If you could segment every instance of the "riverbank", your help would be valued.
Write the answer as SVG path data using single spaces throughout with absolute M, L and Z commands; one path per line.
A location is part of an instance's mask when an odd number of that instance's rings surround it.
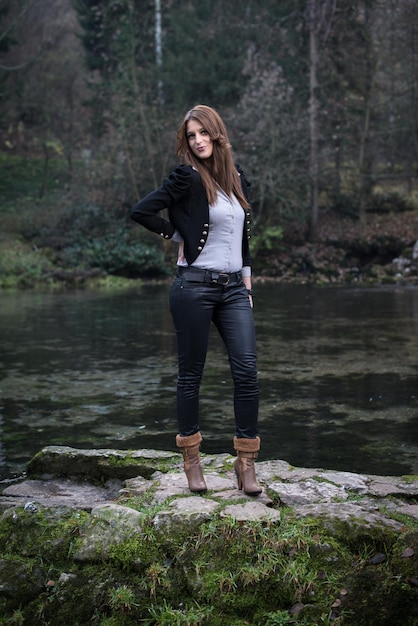
M 418 211 L 410 211 L 402 213 L 368 213 L 366 223 L 329 213 L 322 215 L 320 219 L 317 243 L 306 242 L 304 231 L 294 227 L 287 230 L 278 248 L 262 255 L 256 262 L 261 276 L 272 277 L 276 280 L 287 283 L 324 285 L 349 284 L 368 287 L 385 284 L 418 285 Z
M 318 625 L 393 626 L 418 625 L 418 476 L 384 477 L 293 467 L 281 460 L 258 462 L 257 473 L 264 492 L 258 498 L 249 498 L 237 490 L 231 455 L 202 455 L 209 490 L 204 496 L 190 495 L 177 453 L 151 450 L 82 450 L 51 446 L 36 455 L 28 465 L 26 480 L 8 485 L 1 497 L 0 623 L 42 625 L 50 623 L 80 625 L 94 622 L 106 626 L 148 624 L 231 626 Z
M 295 225 L 287 227 L 283 236 L 253 251 L 255 280 L 264 281 L 268 280 L 290 284 L 335 285 L 351 285 L 369 287 L 383 284 L 418 285 L 418 210 L 399 213 L 369 213 L 365 224 L 351 218 L 329 213 L 320 216 L 317 242 L 307 243 L 305 230 Z M 105 272 L 98 267 L 75 267 L 65 263 L 62 257 L 49 247 L 38 247 L 20 238 L 10 236 L 0 242 L 0 288 L 31 288 L 35 287 L 52 289 L 79 288 L 124 288 L 135 282 L 129 278 Z M 167 280 L 161 272 L 159 280 Z M 155 273 L 154 280 L 159 277 Z

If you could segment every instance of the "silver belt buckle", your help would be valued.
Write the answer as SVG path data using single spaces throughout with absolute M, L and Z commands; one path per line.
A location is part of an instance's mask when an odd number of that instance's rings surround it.
M 219 274 L 217 282 L 222 285 L 225 286 L 229 284 L 230 280 L 230 275 L 228 274 Z

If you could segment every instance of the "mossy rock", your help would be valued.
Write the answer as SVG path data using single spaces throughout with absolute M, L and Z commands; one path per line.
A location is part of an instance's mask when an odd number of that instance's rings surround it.
M 174 464 L 179 462 L 179 453 L 153 450 L 118 450 L 110 449 L 84 450 L 63 446 L 48 446 L 33 457 L 27 467 L 27 475 L 33 478 L 51 474 L 58 477 L 78 477 L 87 478 L 91 481 L 101 482 L 114 478 L 122 480 L 139 476 L 149 479 L 156 471 L 167 472 Z

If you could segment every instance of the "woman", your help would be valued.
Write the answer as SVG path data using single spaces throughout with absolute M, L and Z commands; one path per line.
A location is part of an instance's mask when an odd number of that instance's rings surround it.
M 210 326 L 214 322 L 226 346 L 234 385 L 234 409 L 236 430 L 233 443 L 238 456 L 234 464 L 239 488 L 249 495 L 258 495 L 262 491 L 256 480 L 254 462 L 260 446 L 257 428 L 259 396 L 256 362 L 256 343 L 252 310 L 251 263 L 249 250 L 250 214 L 248 199 L 248 184 L 241 169 L 235 166 L 226 128 L 218 113 L 210 107 L 200 104 L 187 113 L 177 133 L 177 155 L 181 163 L 159 187 L 136 204 L 131 213 L 132 219 L 166 239 L 172 239 L 179 244 L 177 274 L 170 291 L 170 308 L 176 330 L 178 353 L 177 413 L 179 429 L 176 442 L 183 455 L 185 472 L 191 492 L 204 492 L 207 488 L 200 463 L 199 391 L 207 352 Z M 168 221 L 159 212 L 168 207 Z

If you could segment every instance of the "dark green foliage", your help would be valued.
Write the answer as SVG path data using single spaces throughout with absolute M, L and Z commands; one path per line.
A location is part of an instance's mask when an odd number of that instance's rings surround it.
M 154 34 L 153 30 L 154 2 L 141 2 L 141 6 L 137 6 L 128 0 L 83 0 L 75 2 L 80 24 L 84 30 L 81 37 L 86 53 L 86 60 L 90 70 L 99 70 L 103 75 L 108 76 L 113 72 L 121 71 L 120 63 L 130 54 L 129 49 L 132 43 L 132 36 L 140 34 L 135 40 L 135 58 L 139 65 L 150 62 L 154 60 L 153 45 Z
M 153 48 L 154 38 L 153 25 L 154 7 L 152 2 L 142 2 L 140 6 L 129 0 L 80 0 L 76 5 L 79 21 L 83 29 L 81 37 L 85 51 L 87 67 L 92 71 L 98 73 L 101 80 L 93 82 L 91 86 L 92 96 L 90 102 L 93 111 L 92 128 L 93 135 L 100 138 L 115 121 L 108 115 L 112 105 L 118 107 L 117 101 L 120 96 L 124 101 L 124 106 L 128 110 L 138 96 L 138 88 L 141 87 L 141 97 L 145 94 L 144 83 L 153 82 L 152 74 L 154 70 L 155 53 Z M 137 83 L 140 78 L 141 86 Z
M 288 232 L 296 224 L 304 233 L 310 217 L 309 21 L 307 0 L 245 0 L 239 4 L 223 0 L 161 2 L 161 31 L 162 59 L 156 60 L 156 6 L 153 0 L 77 0 L 65 3 L 62 23 L 57 31 L 50 2 L 42 27 L 28 10 L 33 3 L 2 1 L 0 5 L 0 61 L 21 63 L 22 71 L 4 73 L 9 96 L 1 102 L 0 142 L 7 155 L 0 164 L 0 211 L 17 213 L 4 227 L 34 245 L 64 251 L 58 261 L 74 263 L 78 254 L 84 267 L 123 275 L 154 274 L 160 263 L 160 244 L 142 235 L 139 239 L 120 237 L 121 214 L 139 198 L 158 185 L 175 164 L 175 132 L 186 110 L 199 101 L 217 107 L 227 123 L 235 155 L 251 182 L 257 249 L 269 249 L 276 228 Z M 405 210 L 413 206 L 417 161 L 417 75 L 418 24 L 416 3 L 357 1 L 348 4 L 317 1 L 318 72 L 318 156 L 319 208 L 365 220 L 367 213 Z M 37 208 L 51 210 L 51 193 L 59 190 L 63 199 L 56 197 L 56 213 L 73 215 L 73 206 L 89 205 L 109 214 L 108 225 L 95 235 L 96 225 L 68 240 L 72 224 L 58 232 L 40 225 Z M 131 259 L 126 247 L 140 245 Z M 23 204 L 29 208 L 24 219 L 20 219 Z M 171 248 L 165 247 L 163 255 L 168 262 Z M 76 34 L 73 19 L 78 18 L 80 29 Z M 14 160 L 22 154 L 20 172 Z M 46 40 L 38 41 L 41 30 Z M 11 19 L 14 28 L 6 30 Z
M 66 265 L 78 267 L 97 268 L 108 274 L 127 277 L 127 278 L 150 277 L 161 275 L 165 275 L 169 272 L 166 267 L 162 250 L 138 240 L 131 239 L 125 224 L 116 228 L 115 232 L 109 233 L 102 237 L 93 239 L 83 238 L 77 243 L 63 249 L 60 254 L 61 259 Z
M 367 208 L 369 212 L 379 213 L 402 212 L 412 211 L 414 207 L 413 203 L 404 196 L 397 192 L 393 191 L 388 193 L 374 193 L 370 199 Z
M 365 211 L 369 213 L 398 213 L 414 211 L 414 205 L 413 201 L 395 191 L 385 193 L 374 193 L 368 197 L 364 204 Z M 331 200 L 332 204 L 332 210 L 342 215 L 346 215 L 355 218 L 359 217 L 360 198 L 358 194 L 341 194 L 334 195 Z
M 59 264 L 64 267 L 89 269 L 96 268 L 107 274 L 135 278 L 141 276 L 152 276 L 165 275 L 167 271 L 161 247 L 159 241 L 150 236 L 140 237 L 142 233 L 129 228 L 127 220 L 118 218 L 94 205 L 80 205 L 62 213 L 57 219 L 56 223 L 45 225 L 34 239 L 38 245 L 55 249 Z
M 0 39 L 0 53 L 4 53 L 8 51 L 12 46 L 17 44 L 16 40 L 7 26 L 7 18 L 10 12 L 11 6 L 11 2 L 2 2 L 0 5 L 0 32 L 4 33 Z
M 21 557 L 38 558 L 60 561 L 66 559 L 71 551 L 71 546 L 78 534 L 80 527 L 84 522 L 87 516 L 85 512 L 75 512 L 69 511 L 65 514 L 55 513 L 50 510 L 44 511 L 40 506 L 29 506 L 24 509 L 19 509 L 17 516 L 12 510 L 8 510 L 2 517 L 0 528 L 0 550 L 3 555 L 17 555 Z M 22 536 L 26 537 L 22 543 Z
M 39 198 L 41 187 L 43 183 L 43 174 L 44 164 L 42 159 L 37 157 L 22 157 L 8 154 L 4 152 L 0 152 L 0 212 L 20 212 L 23 199 L 30 201 L 32 204 L 32 209 L 36 209 L 39 202 Z M 50 173 L 48 192 L 62 191 L 63 182 L 66 178 L 65 163 L 63 159 L 53 159 L 50 164 Z
M 13 34 L 13 31 L 9 29 L 8 17 L 11 7 L 11 2 L 4 1 L 0 3 L 0 55 L 5 54 L 14 46 L 18 43 Z M 10 76 L 7 72 L 0 72 L 0 103 L 4 100 L 6 100 L 7 94 L 7 81 Z
M 226 107 L 236 102 L 247 80 L 242 74 L 242 67 L 246 53 L 245 18 L 242 11 L 237 12 L 236 7 L 217 0 L 206 0 L 193 3 L 174 4 L 164 17 L 167 27 L 164 43 L 164 60 L 162 77 L 165 89 L 165 98 L 170 107 L 174 106 L 178 110 L 186 110 L 199 101 L 217 107 Z

